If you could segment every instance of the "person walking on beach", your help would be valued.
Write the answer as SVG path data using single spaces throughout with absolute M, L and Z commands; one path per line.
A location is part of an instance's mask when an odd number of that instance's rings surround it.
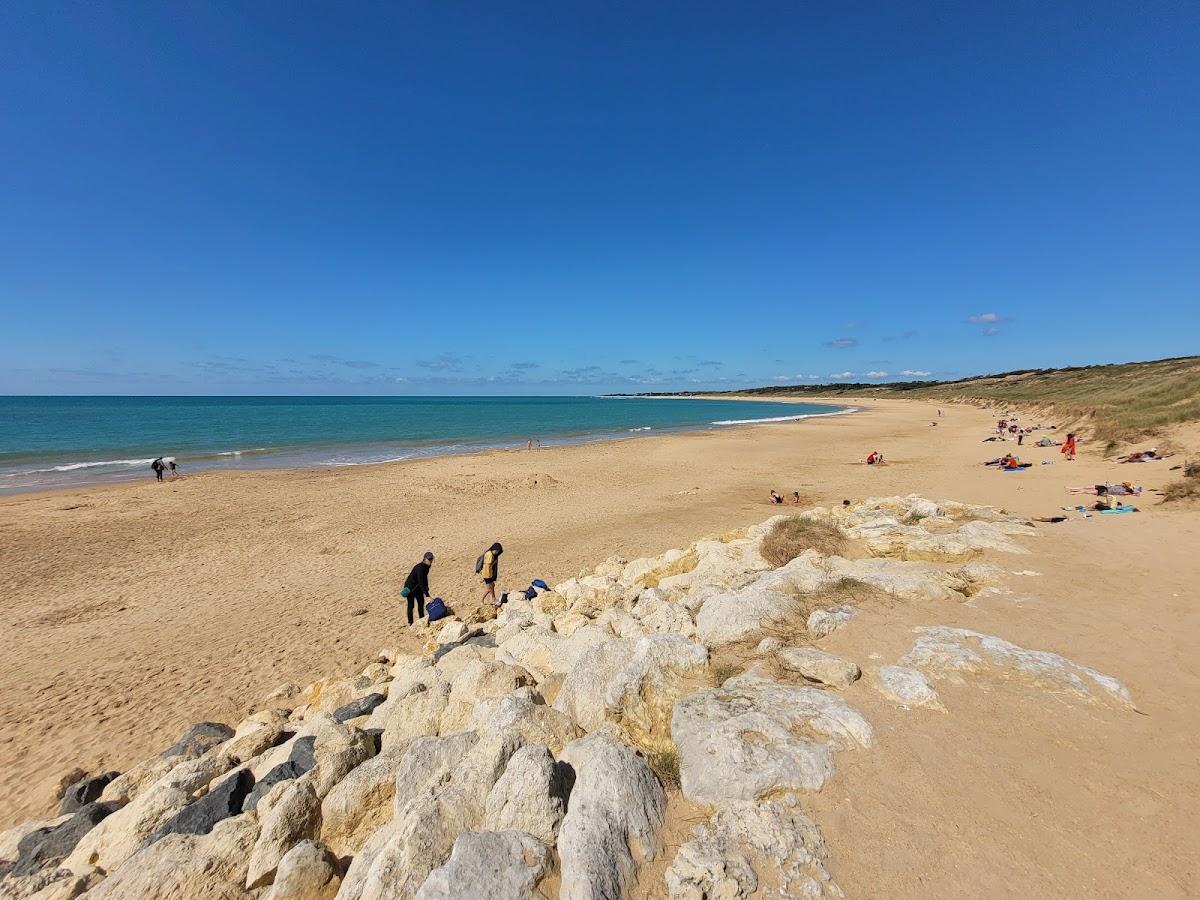
M 154 459 L 151 464 L 151 468 L 155 473 L 157 481 L 162 482 L 164 479 L 164 472 L 166 468 L 162 458 L 160 457 Z
M 1060 451 L 1065 455 L 1067 461 L 1074 461 L 1076 454 L 1076 436 L 1073 432 L 1068 434 L 1066 439 Z
M 503 551 L 502 545 L 497 541 L 481 556 L 477 562 L 476 572 L 482 575 L 485 590 L 480 602 L 490 599 L 493 608 L 499 608 L 500 604 L 496 597 L 495 587 L 498 576 L 498 560 Z
M 407 619 L 409 627 L 414 624 L 414 604 L 417 611 L 417 619 L 424 618 L 425 614 L 425 601 L 430 592 L 429 583 L 429 573 L 434 557 L 433 553 L 427 551 L 420 562 L 413 566 L 404 584 L 404 593 L 407 600 Z

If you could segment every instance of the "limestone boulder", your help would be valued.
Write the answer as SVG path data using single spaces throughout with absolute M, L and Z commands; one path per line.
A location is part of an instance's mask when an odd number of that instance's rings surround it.
M 997 637 L 964 629 L 937 626 L 915 628 L 918 637 L 911 651 L 899 661 L 902 665 L 920 670 L 934 677 L 962 679 L 966 675 L 1018 680 L 1038 689 L 1089 701 L 1102 702 L 1121 708 L 1133 708 L 1133 698 L 1127 688 L 1116 678 L 1054 653 L 1027 649 Z
M 448 862 L 431 872 L 416 894 L 416 900 L 478 900 L 485 897 L 491 900 L 533 900 L 535 887 L 546 871 L 549 861 L 549 852 L 544 845 L 529 835 L 516 831 L 496 832 L 495 831 L 463 832 L 455 841 Z
M 528 744 L 513 754 L 504 771 L 488 795 L 482 824 L 486 830 L 498 832 L 516 831 L 529 834 L 548 846 L 553 846 L 565 811 L 565 791 L 560 772 L 548 748 L 540 744 Z
M 87 900 L 161 900 L 168 898 L 195 900 L 245 900 L 252 896 L 244 888 L 248 859 L 258 833 L 258 825 L 253 816 L 241 815 L 218 823 L 208 835 L 171 834 L 139 853 L 136 859 L 111 871 L 105 879 L 86 893 Z
M 269 890 L 263 896 L 263 900 L 333 900 L 341 883 L 339 860 L 330 850 L 310 840 L 302 840 L 290 849 L 279 862 L 274 880 Z
M 532 626 L 521 631 L 499 645 L 496 658 L 501 661 L 520 666 L 531 673 L 538 682 L 542 681 L 555 671 L 555 660 L 560 655 L 563 638 L 543 626 Z
M 192 726 L 171 746 L 158 755 L 138 764 L 106 785 L 100 799 L 125 805 L 143 789 L 156 782 L 178 765 L 197 758 L 232 737 L 235 731 L 222 723 L 203 722 Z
M 465 729 L 477 702 L 485 698 L 500 696 L 536 683 L 533 677 L 525 668 L 493 660 L 489 661 L 476 660 L 465 665 L 452 680 L 448 704 L 440 720 L 440 733 L 446 734 Z
M 396 776 L 410 743 L 400 743 L 387 749 L 353 769 L 328 792 L 321 803 L 321 842 L 339 856 L 351 856 L 358 852 L 371 834 L 391 819 Z
M 416 737 L 434 735 L 439 733 L 441 718 L 449 704 L 450 685 L 439 676 L 428 683 L 417 682 L 406 692 L 400 695 L 392 694 L 385 703 L 376 709 L 366 723 L 366 730 L 382 729 L 381 746 L 386 749 Z
M 567 714 L 538 702 L 540 698 L 527 687 L 502 696 L 486 698 L 477 703 L 468 722 L 468 729 L 483 734 L 493 734 L 503 730 L 512 730 L 518 733 L 528 742 L 544 744 L 554 752 L 558 752 L 568 743 L 583 734 L 575 723 Z
M 631 748 L 604 735 L 591 735 L 567 746 L 561 758 L 574 769 L 575 781 L 571 793 L 568 810 L 560 828 L 557 846 L 561 867 L 561 900 L 596 900 L 628 896 L 639 866 L 659 854 L 658 833 L 665 813 L 665 797 L 660 783 L 646 764 Z
M 793 597 L 776 591 L 750 586 L 740 590 L 717 594 L 708 598 L 701 607 L 696 618 L 697 638 L 707 647 L 716 648 L 748 638 L 771 624 L 785 620 L 796 613 L 797 605 Z
M 783 791 L 819 790 L 833 774 L 835 752 L 872 745 L 873 734 L 870 724 L 838 696 L 812 687 L 780 684 L 746 673 L 726 681 L 722 687 L 692 694 L 676 704 L 672 719 L 672 734 L 677 747 L 682 791 L 692 802 L 720 805 L 736 800 L 757 800 Z
M 780 649 L 776 654 L 776 658 L 783 668 L 797 673 L 809 680 L 834 687 L 845 688 L 862 676 L 858 665 L 841 657 L 814 648 L 802 647 Z
M 597 731 L 606 720 L 608 684 L 625 665 L 633 653 L 635 641 L 611 640 L 600 644 L 590 650 L 565 676 L 554 702 L 554 708 L 570 717 L 586 732 Z
M 319 832 L 321 818 L 321 800 L 307 775 L 293 781 L 280 783 L 260 802 L 257 813 L 260 824 L 260 833 L 250 853 L 245 880 L 246 889 L 261 887 L 273 881 L 277 867 L 287 851 L 302 839 L 315 838 Z
M 859 611 L 853 606 L 843 604 L 831 607 L 814 609 L 809 615 L 806 624 L 808 633 L 813 637 L 818 638 L 826 636 L 845 626 Z
M 936 692 L 923 672 L 916 669 L 898 666 L 882 666 L 877 670 L 874 683 L 877 690 L 884 696 L 896 704 L 905 708 L 920 707 L 945 710 Z
M 828 850 L 817 825 L 802 814 L 792 797 L 788 800 L 762 802 L 734 801 L 718 810 L 706 824 L 698 827 L 694 838 L 681 846 L 666 874 L 668 900 L 702 900 L 707 897 L 729 900 L 762 896 L 840 900 L 845 896 L 834 882 L 826 866 Z
M 10 874 L 12 878 L 26 878 L 47 869 L 53 870 L 71 853 L 85 835 L 117 809 L 115 804 L 94 802 L 72 812 L 65 820 L 53 826 L 32 831 L 21 838 L 16 849 Z
M 680 697 L 708 685 L 708 652 L 706 648 L 677 634 L 656 634 L 638 639 L 627 661 L 607 683 L 605 694 L 606 715 L 619 725 L 630 742 L 646 751 L 663 751 L 672 747 L 671 720 L 673 707 Z
M 553 618 L 553 630 L 564 638 L 568 638 L 580 628 L 591 623 L 590 619 L 578 613 L 568 611 L 564 611 Z

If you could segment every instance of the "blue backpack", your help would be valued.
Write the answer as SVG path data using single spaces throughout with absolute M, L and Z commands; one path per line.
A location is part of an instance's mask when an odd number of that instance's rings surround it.
M 441 598 L 435 598 L 426 605 L 427 618 L 430 623 L 449 616 L 449 612 L 444 602 Z

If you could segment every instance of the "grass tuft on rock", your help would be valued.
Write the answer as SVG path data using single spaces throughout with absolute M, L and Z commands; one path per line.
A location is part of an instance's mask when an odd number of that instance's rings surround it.
M 768 562 L 777 567 L 785 565 L 809 549 L 813 549 L 824 555 L 841 555 L 847 544 L 846 539 L 837 528 L 829 524 L 792 517 L 777 523 L 762 541 L 761 554 Z
M 680 775 L 678 751 L 673 747 L 669 749 L 648 753 L 646 757 L 648 764 L 658 777 L 664 788 L 671 790 L 680 788 Z

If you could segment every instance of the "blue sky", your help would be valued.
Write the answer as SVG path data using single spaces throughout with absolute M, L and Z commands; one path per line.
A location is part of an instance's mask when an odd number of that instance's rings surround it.
M 882 380 L 1184 355 L 1200 351 L 1200 5 L 1192 3 L 558 3 L 8 3 L 0 13 L 0 393 L 559 393 L 741 386 L 785 381 Z

